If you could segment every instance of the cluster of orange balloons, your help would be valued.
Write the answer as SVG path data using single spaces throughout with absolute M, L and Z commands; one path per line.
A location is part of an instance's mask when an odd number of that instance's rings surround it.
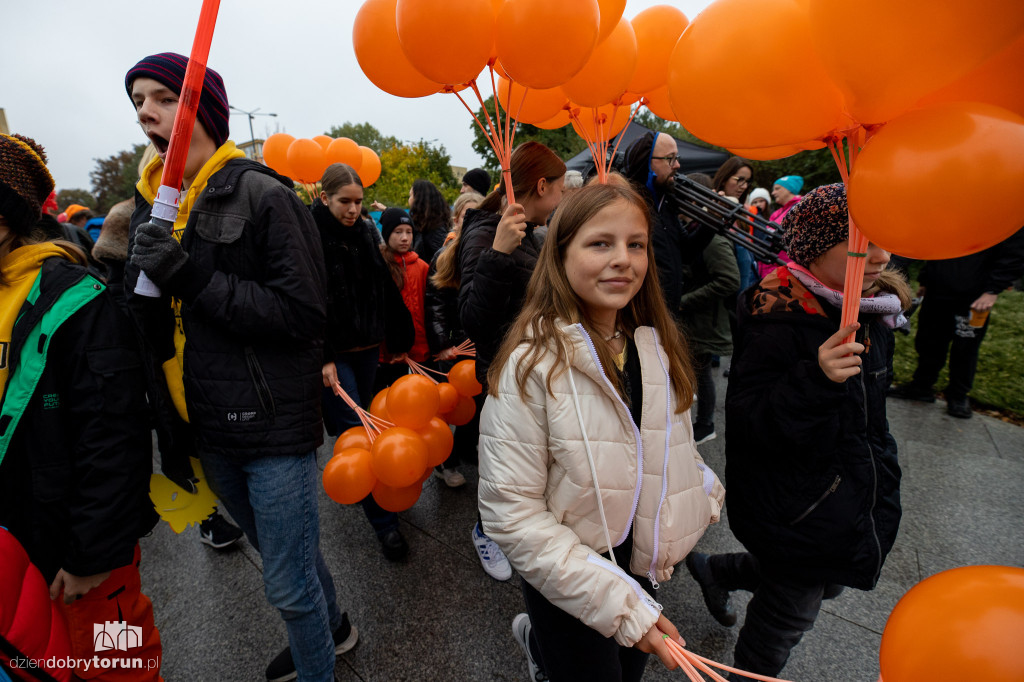
M 345 137 L 333 138 L 326 135 L 319 135 L 312 138 L 296 138 L 285 133 L 276 133 L 266 139 L 263 146 L 263 157 L 265 164 L 274 170 L 299 182 L 310 185 L 318 182 L 328 166 L 334 163 L 345 163 L 358 172 L 365 188 L 377 182 L 381 172 L 381 162 L 376 152 Z
M 901 598 L 888 618 L 882 637 L 879 659 L 882 679 L 886 682 L 922 682 L 926 680 L 985 680 L 989 682 L 1007 682 L 1024 680 L 1024 650 L 1021 646 L 1021 636 L 1024 631 L 1024 568 L 989 565 L 964 567 L 941 572 L 918 583 Z
M 443 463 L 451 453 L 454 441 L 450 425 L 460 426 L 469 422 L 475 413 L 473 397 L 481 392 L 482 386 L 475 379 L 475 361 L 465 360 L 456 364 L 449 373 L 449 382 L 437 383 L 427 377 L 415 374 L 404 376 L 376 395 L 371 404 L 370 414 L 395 425 L 385 429 L 372 440 L 365 427 L 354 427 L 341 434 L 335 443 L 333 456 L 323 471 L 323 485 L 329 497 L 340 504 L 353 504 L 371 494 L 380 506 L 389 511 L 403 511 L 415 504 L 433 468 Z
M 872 241 L 900 255 L 924 259 L 950 258 L 975 252 L 1002 241 L 1024 225 L 1024 204 L 1016 197 L 1024 181 L 1024 20 L 1024 4 L 1016 0 L 982 0 L 968 7 L 936 6 L 923 0 L 717 0 L 693 20 L 671 50 L 666 96 L 652 111 L 674 121 L 702 139 L 752 159 L 781 158 L 840 139 L 863 127 L 870 137 L 851 170 L 848 187 L 851 214 L 860 230 Z

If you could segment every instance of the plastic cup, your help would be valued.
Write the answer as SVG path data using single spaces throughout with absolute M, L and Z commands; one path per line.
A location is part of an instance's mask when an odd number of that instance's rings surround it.
M 970 314 L 969 326 L 973 328 L 980 328 L 984 327 L 990 312 L 990 308 L 982 311 L 971 309 Z

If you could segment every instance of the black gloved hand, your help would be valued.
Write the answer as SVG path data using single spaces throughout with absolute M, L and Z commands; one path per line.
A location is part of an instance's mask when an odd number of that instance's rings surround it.
M 131 262 L 143 270 L 154 283 L 163 288 L 167 283 L 188 261 L 188 256 L 169 230 L 149 221 L 138 226 L 131 254 Z

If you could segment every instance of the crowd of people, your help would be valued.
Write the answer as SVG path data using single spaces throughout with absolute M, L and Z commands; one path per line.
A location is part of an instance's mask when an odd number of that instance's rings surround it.
M 152 214 L 187 64 L 184 56 L 167 53 L 146 56 L 126 73 L 125 88 L 154 153 L 141 169 L 135 197 L 111 209 L 95 242 L 73 220 L 59 223 L 42 210 L 54 187 L 42 146 L 20 135 L 0 135 L 0 522 L 22 543 L 65 615 L 74 649 L 93 653 L 91 624 L 119 619 L 144 628 L 147 651 L 159 658 L 161 643 L 139 576 L 139 541 L 157 522 L 148 494 L 154 430 L 161 471 L 188 492 L 203 474 L 237 527 L 217 515 L 205 523 L 203 542 L 221 548 L 244 536 L 262 557 L 266 597 L 287 626 L 288 646 L 267 666 L 267 680 L 333 681 L 335 658 L 359 641 L 320 550 L 316 448 L 361 421 L 332 388 L 338 384 L 360 407 L 409 370 L 407 359 L 447 372 L 464 341 L 475 345 L 477 378 L 484 387 L 473 421 L 455 429 L 453 452 L 434 472 L 449 487 L 466 485 L 465 466 L 479 466 L 479 517 L 467 532 L 485 572 L 498 581 L 521 577 L 525 608 L 511 623 L 533 679 L 639 680 L 651 653 L 676 668 L 665 637 L 684 643 L 676 624 L 685 614 L 663 614 L 656 592 L 685 563 L 713 617 L 725 627 L 736 624 L 730 591 L 754 593 L 736 643 L 735 666 L 761 675 L 777 675 L 822 606 L 846 587 L 872 590 L 900 526 L 899 463 L 885 416 L 895 337 L 912 298 L 906 280 L 881 247 L 869 245 L 864 278 L 856 291 L 844 291 L 848 213 L 843 184 L 804 189 L 800 176 L 781 176 L 770 190 L 753 188 L 751 163 L 733 156 L 713 175 L 690 178 L 772 220 L 783 238 L 782 266 L 758 264 L 749 251 L 706 226 L 681 220 L 673 191 L 680 151 L 671 136 L 651 131 L 635 141 L 606 183 L 585 180 L 542 143 L 526 142 L 512 151 L 508 184 L 471 169 L 452 207 L 433 183 L 420 179 L 410 187 L 408 209 L 381 206 L 379 226 L 366 216 L 360 174 L 342 163 L 327 167 L 311 206 L 301 203 L 291 180 L 244 156 L 228 138 L 228 100 L 221 76 L 207 68 L 173 230 L 154 224 Z M 922 364 L 900 396 L 927 400 L 954 335 L 949 412 L 963 411 L 986 324 L 966 319 L 965 306 L 983 311 L 1021 270 L 1023 232 L 972 282 L 929 263 L 918 344 Z M 725 406 L 726 472 L 711 471 L 696 446 L 716 437 L 714 368 L 720 356 L 732 356 Z M 361 505 L 387 559 L 400 562 L 409 551 L 396 517 L 367 496 Z M 747 552 L 709 556 L 691 550 L 727 504 L 731 529 Z M 860 320 L 839 329 L 844 296 L 860 298 Z M 161 289 L 157 298 L 135 293 L 141 272 Z

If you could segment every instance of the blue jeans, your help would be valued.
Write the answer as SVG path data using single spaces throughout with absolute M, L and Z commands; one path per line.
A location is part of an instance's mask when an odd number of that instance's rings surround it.
M 342 614 L 336 603 L 335 587 L 319 548 L 318 490 L 319 474 L 314 452 L 302 455 L 267 457 L 251 460 L 241 460 L 210 453 L 201 454 L 203 470 L 222 503 L 262 557 L 265 592 L 268 602 L 278 609 L 285 623 L 298 678 L 302 682 L 333 682 L 335 660 L 332 632 L 341 625 Z

